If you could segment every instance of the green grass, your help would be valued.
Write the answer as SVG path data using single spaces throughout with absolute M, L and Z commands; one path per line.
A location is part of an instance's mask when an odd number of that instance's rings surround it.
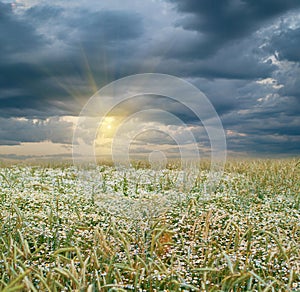
M 228 162 L 222 179 L 212 194 L 207 190 L 207 168 L 191 173 L 193 183 L 188 190 L 180 178 L 182 173 L 173 167 L 158 172 L 136 164 L 132 169 L 118 170 L 110 166 L 100 166 L 95 170 L 79 171 L 73 166 L 8 166 L 0 168 L 0 291 L 300 291 L 300 167 L 296 159 L 284 160 L 237 160 Z

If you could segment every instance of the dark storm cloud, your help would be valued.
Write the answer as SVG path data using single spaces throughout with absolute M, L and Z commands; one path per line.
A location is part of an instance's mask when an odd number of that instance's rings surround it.
M 112 11 L 108 10 L 92 11 L 91 10 L 75 8 L 65 9 L 61 7 L 41 5 L 43 6 L 35 6 L 27 10 L 24 17 L 43 28 L 43 26 L 49 24 L 53 25 L 52 29 L 49 33 L 50 36 L 55 36 L 57 40 L 62 40 L 66 45 L 70 45 L 72 49 L 80 49 L 80 47 L 72 47 L 75 45 L 87 45 L 87 48 L 97 48 L 100 46 L 108 46 L 114 47 L 115 42 L 129 41 L 131 39 L 135 39 L 141 36 L 144 31 L 140 15 L 134 12 L 122 11 Z
M 113 76 L 114 70 L 110 60 L 114 57 L 114 62 L 117 62 L 116 58 L 125 58 L 130 51 L 132 46 L 130 42 L 139 37 L 143 32 L 142 19 L 135 13 L 116 11 L 101 11 L 93 12 L 85 10 L 71 9 L 65 10 L 57 7 L 43 6 L 35 6 L 20 16 L 14 13 L 11 5 L 0 3 L 1 7 L 0 14 L 0 86 L 2 90 L 0 98 L 0 116 L 33 117 L 45 118 L 53 114 L 78 114 L 82 104 L 74 106 L 74 96 L 79 96 L 86 99 L 94 93 L 95 88 L 91 88 L 90 75 L 99 80 L 104 76 Z M 106 66 L 102 64 L 110 63 Z M 10 93 L 14 91 L 14 96 Z
M 300 62 L 300 49 L 299 51 L 300 43 L 300 28 L 294 29 L 288 29 L 284 31 L 282 31 L 277 35 L 274 36 L 270 44 L 270 49 L 273 49 L 273 53 L 277 52 L 277 57 L 281 60 L 286 60 L 294 62 Z
M 99 42 L 101 44 L 105 43 L 112 46 L 114 42 L 127 41 L 131 39 L 135 39 L 141 36 L 143 32 L 142 21 L 141 17 L 137 14 L 133 12 L 132 13 L 119 11 L 107 11 L 91 12 L 86 12 L 87 19 L 84 21 L 81 20 L 86 16 L 81 14 L 79 20 L 75 18 L 75 22 L 74 25 L 79 24 L 78 28 L 81 36 L 80 39 L 82 42 L 92 44 Z
M 278 154 L 281 155 L 299 155 L 300 151 L 300 140 L 299 135 L 292 135 L 284 132 L 280 134 L 278 133 L 269 133 L 265 131 L 259 131 L 248 135 L 244 137 L 236 136 L 238 137 L 227 137 L 227 141 L 229 149 L 234 151 L 241 152 L 245 152 L 251 155 L 266 155 L 270 156 Z M 264 123 L 261 120 L 260 123 Z
M 1 42 L 0 51 L 0 62 L 2 63 L 8 60 L 12 60 L 15 54 L 29 52 L 33 49 L 36 49 L 44 45 L 45 41 L 42 36 L 37 33 L 35 29 L 30 22 L 26 22 L 21 19 L 14 16 L 11 5 L 0 2 L 0 38 Z
M 259 78 L 266 78 L 271 75 L 276 67 L 269 62 L 263 62 L 263 52 L 258 48 L 258 41 L 252 37 L 247 40 L 242 41 L 234 46 L 226 47 L 221 49 L 212 57 L 200 61 L 197 74 L 199 77 L 214 78 L 239 79 L 249 79 L 251 80 Z
M 5 118 L 0 118 L 0 122 L 1 126 L 0 131 L 0 145 L 17 145 L 23 142 L 38 142 L 47 140 L 56 143 L 63 143 L 70 144 L 72 140 L 72 123 L 60 120 L 58 117 L 53 117 L 46 120 L 25 119 Z
M 281 157 L 285 155 L 288 156 L 295 155 L 299 155 L 300 149 L 300 143 L 299 138 L 295 137 L 288 136 L 270 135 L 266 135 L 255 134 L 245 137 L 237 137 L 235 138 L 231 137 L 227 137 L 227 144 L 230 150 L 235 152 L 237 154 L 241 154 L 253 156 L 272 157 L 278 155 Z
M 156 117 L 155 113 L 151 112 L 151 109 L 158 109 L 162 111 L 165 111 L 179 118 L 182 122 L 186 124 L 199 123 L 199 119 L 193 111 L 193 110 L 182 104 L 171 97 L 157 95 L 151 94 L 153 95 L 140 95 L 132 97 L 126 100 L 115 106 L 113 110 L 108 115 L 115 116 L 128 117 L 132 115 L 137 112 L 143 111 L 143 121 L 149 121 L 147 122 L 155 121 Z M 178 122 L 173 119 L 171 122 L 169 117 L 168 122 L 174 123 Z M 163 122 L 160 118 L 160 122 L 164 123 Z
M 66 44 L 71 48 L 70 53 L 70 57 L 73 61 L 72 63 L 78 64 L 77 71 L 82 72 L 81 75 L 85 75 L 90 74 L 97 81 L 98 88 L 104 85 L 100 80 L 106 78 L 105 82 L 108 83 L 116 79 L 132 74 L 137 73 L 136 67 L 132 68 L 131 62 L 133 62 L 135 51 L 139 49 L 139 43 L 144 31 L 143 22 L 141 16 L 134 12 L 120 11 L 107 11 L 89 12 L 75 11 L 75 16 L 70 17 L 68 25 L 73 32 L 71 38 L 66 39 Z M 90 72 L 86 71 L 86 64 Z
M 67 91 L 68 83 L 63 81 L 59 75 L 52 79 L 54 72 L 48 73 L 34 64 L 30 64 L 22 62 L 17 63 L 0 65 L 0 116 L 5 117 L 33 117 L 46 118 L 51 115 L 72 114 L 73 107 L 72 107 L 71 103 L 74 97 Z M 67 76 L 70 74 L 65 71 Z M 66 85 L 62 86 L 63 82 Z M 68 100 L 70 104 L 67 104 Z
M 299 115 L 297 116 L 290 114 L 293 105 L 290 104 L 290 98 L 276 94 L 269 95 L 262 101 L 256 103 L 253 101 L 251 106 L 249 102 L 247 109 L 243 109 L 230 112 L 222 117 L 224 127 L 227 132 L 227 144 L 230 151 L 245 152 L 252 155 L 262 154 L 263 155 L 267 154 L 271 156 L 274 154 L 279 154 L 294 155 L 299 154 L 300 136 L 300 131 L 299 127 L 300 121 Z
M 21 142 L 36 142 L 47 140 L 54 142 L 70 143 L 71 125 L 54 116 L 77 115 L 86 101 L 95 91 L 111 81 L 130 74 L 149 72 L 165 73 L 182 77 L 190 81 L 206 94 L 215 107 L 223 122 L 225 129 L 229 131 L 228 144 L 231 150 L 267 153 L 267 149 L 276 153 L 299 153 L 300 79 L 299 49 L 300 43 L 299 19 L 295 17 L 300 8 L 299 0 L 166 0 L 174 9 L 159 11 L 163 2 L 157 0 L 157 16 L 140 6 L 137 12 L 122 1 L 108 4 L 103 9 L 88 6 L 78 2 L 74 5 L 62 0 L 51 6 L 44 1 L 16 13 L 10 4 L 0 3 L 0 145 L 15 145 Z M 158 108 L 171 112 L 185 123 L 192 125 L 199 122 L 190 110 L 165 98 L 152 98 L 148 96 L 123 104 L 115 110 L 115 114 L 130 114 L 134 111 Z M 107 8 L 111 5 L 115 8 L 117 3 L 118 11 Z M 23 121 L 13 117 L 27 117 Z M 146 115 L 143 120 L 152 121 Z M 268 83 L 266 78 L 274 81 Z
M 186 61 L 179 60 L 174 58 L 163 60 L 158 67 L 159 71 L 164 73 L 171 74 L 171 72 L 176 75 L 188 78 L 192 77 L 196 78 L 200 77 L 210 79 L 216 79 L 220 78 L 227 79 L 240 79 L 251 80 L 261 78 L 266 78 L 270 76 L 274 70 L 276 66 L 275 66 L 269 62 L 264 62 L 257 56 L 252 53 L 248 55 L 244 53 L 248 49 L 246 46 L 245 50 L 240 50 L 243 49 L 240 46 L 236 47 L 231 47 L 222 49 L 215 55 L 204 60 L 203 59 L 199 60 L 196 57 L 194 60 Z M 173 52 L 166 57 L 168 58 Z
M 41 6 L 36 6 L 32 7 L 26 11 L 26 17 L 32 19 L 32 22 L 37 24 L 54 20 L 58 20 L 58 17 L 63 17 L 63 9 L 59 7 L 52 5 L 54 6 L 47 6 L 43 5 Z
M 233 80 L 221 79 L 213 80 L 202 78 L 200 78 L 193 81 L 193 82 L 208 98 L 216 110 L 219 116 L 223 116 L 225 114 L 229 112 L 236 111 L 240 109 L 245 106 L 245 102 L 240 100 L 241 90 L 247 85 L 248 81 L 240 80 Z
M 197 46 L 194 46 L 194 55 L 201 57 L 206 57 L 214 53 L 226 43 L 247 37 L 260 28 L 263 24 L 277 16 L 281 15 L 290 10 L 300 7 L 300 2 L 297 0 L 289 0 L 285 1 L 279 0 L 222 0 L 224 1 L 214 0 L 209 1 L 203 0 L 188 0 L 184 1 L 178 0 L 168 0 L 176 5 L 177 10 L 186 15 L 177 23 L 185 29 L 195 31 L 199 33 L 199 42 Z M 189 54 L 193 53 L 189 48 Z
M 267 49 L 275 56 L 277 60 L 283 64 L 279 70 L 275 71 L 273 75 L 278 81 L 282 86 L 278 92 L 282 98 L 286 103 L 280 108 L 283 112 L 291 116 L 300 116 L 300 55 L 299 51 L 300 41 L 300 28 L 298 27 L 293 29 L 286 25 L 282 24 L 279 31 L 276 32 L 272 37 Z
M 299 87 L 300 81 L 300 62 L 286 62 L 284 61 L 281 69 L 274 72 L 274 76 L 282 86 L 278 91 L 278 93 L 282 102 L 278 108 L 278 110 L 287 115 L 296 117 L 300 115 L 300 85 Z
M 0 44 L 0 86 L 1 90 L 0 103 L 0 115 L 9 117 L 12 116 L 42 116 L 47 117 L 51 111 L 47 105 L 46 99 L 57 98 L 58 91 L 53 92 L 53 86 L 45 87 L 43 83 L 47 76 L 43 71 L 42 66 L 34 61 L 34 56 L 38 57 L 41 52 L 45 52 L 49 43 L 45 36 L 37 32 L 36 28 L 32 24 L 33 18 L 28 19 L 25 17 L 14 14 L 11 5 L 0 3 Z
M 234 129 L 245 134 L 250 135 L 260 135 L 258 136 L 270 135 L 289 136 L 298 136 L 298 139 L 300 139 L 300 131 L 299 126 L 300 119 L 298 118 L 291 117 L 287 115 L 278 118 L 279 113 L 275 111 L 270 110 L 269 112 L 264 111 L 263 116 L 261 111 L 259 114 L 259 112 L 241 115 L 240 123 L 233 126 Z

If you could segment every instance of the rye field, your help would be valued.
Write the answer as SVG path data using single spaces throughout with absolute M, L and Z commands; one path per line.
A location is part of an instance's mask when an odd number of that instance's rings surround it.
M 300 165 L 297 159 L 269 160 L 245 160 L 228 160 L 222 178 L 213 189 L 207 186 L 208 171 L 206 166 L 185 174 L 193 183 L 188 187 L 183 183 L 181 170 L 170 164 L 167 169 L 155 170 L 138 164 L 126 169 L 118 169 L 112 166 L 99 165 L 96 169 L 79 169 L 71 165 L 46 165 L 40 166 L 18 165 L 0 166 L 0 291 L 223 291 L 300 291 Z

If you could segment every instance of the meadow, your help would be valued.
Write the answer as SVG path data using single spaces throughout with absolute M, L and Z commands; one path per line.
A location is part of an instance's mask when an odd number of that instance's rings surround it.
M 80 170 L 71 165 L 46 165 L 42 166 L 12 165 L 0 167 L 0 291 L 223 291 L 300 291 L 300 166 L 297 159 L 269 160 L 245 160 L 228 160 L 222 179 L 213 190 L 207 187 L 208 171 L 205 166 L 188 175 L 193 176 L 193 183 L 188 189 L 183 183 L 181 170 L 171 166 L 162 170 L 154 170 L 138 164 L 126 169 L 117 169 L 112 166 L 99 165 L 96 169 Z

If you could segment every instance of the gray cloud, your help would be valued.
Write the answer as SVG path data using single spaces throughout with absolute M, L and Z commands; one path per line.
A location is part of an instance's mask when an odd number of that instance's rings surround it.
M 45 39 L 40 35 L 37 32 L 30 22 L 25 22 L 22 18 L 15 15 L 13 13 L 11 5 L 0 2 L 0 34 L 1 38 L 0 55 L 0 59 L 1 63 L 9 61 L 12 61 L 14 57 L 18 54 L 31 52 L 31 50 L 35 50 L 45 44 Z
M 5 45 L 0 47 L 0 85 L 4 90 L 0 100 L 1 106 L 0 115 L 5 116 L 47 117 L 52 114 L 77 114 L 82 105 L 73 106 L 75 97 L 87 98 L 93 94 L 96 89 L 91 87 L 91 75 L 96 79 L 107 76 L 109 77 L 99 82 L 99 86 L 114 78 L 114 68 L 110 60 L 123 57 L 130 52 L 132 46 L 130 42 L 142 35 L 143 30 L 142 19 L 135 13 L 116 11 L 104 11 L 92 12 L 87 10 L 81 11 L 77 9 L 66 11 L 61 8 L 46 6 L 35 6 L 21 15 L 14 14 L 10 5 L 1 3 L 2 13 L 0 20 L 0 42 Z M 4 93 L 15 91 L 14 95 Z M 105 62 L 110 63 L 105 66 Z
M 266 153 L 266 149 L 278 153 L 295 153 L 299 152 L 300 76 L 299 51 L 300 40 L 298 11 L 300 4 L 299 0 L 226 0 L 222 1 L 190 0 L 170 0 L 139 4 L 129 7 L 129 2 L 114 0 L 104 5 L 89 7 L 80 2 L 68 3 L 63 0 L 57 0 L 52 6 L 44 1 L 16 12 L 11 5 L 0 2 L 0 145 L 16 145 L 22 142 L 37 142 L 45 140 L 62 143 L 70 143 L 71 125 L 59 119 L 58 116 L 78 114 L 87 99 L 99 88 L 113 80 L 131 74 L 149 72 L 165 73 L 185 78 L 197 86 L 207 95 L 220 115 L 226 130 L 231 131 L 228 137 L 230 149 L 238 152 L 251 150 Z M 194 125 L 199 122 L 189 110 L 165 98 L 152 98 L 148 95 L 119 106 L 113 114 L 130 114 L 137 109 L 159 108 L 171 112 L 187 124 Z M 150 121 L 151 117 L 144 116 L 144 121 Z M 200 141 L 201 134 L 195 131 L 197 136 Z M 15 119 L 26 116 L 26 120 Z
M 299 62 L 300 60 L 300 49 L 299 51 L 300 43 L 300 28 L 293 29 L 287 28 L 286 30 L 282 31 L 277 35 L 274 36 L 271 41 L 270 45 L 270 49 L 274 48 L 273 49 L 273 53 L 277 52 L 277 57 L 282 60 L 286 60 L 294 62 Z
M 72 130 L 73 124 L 59 119 L 59 117 L 51 117 L 46 120 L 32 119 L 1 118 L 0 119 L 1 128 L 0 129 L 0 145 L 18 145 L 23 142 L 37 142 L 44 141 L 48 140 L 54 143 L 62 143 L 71 144 L 72 140 Z
M 168 112 L 181 120 L 185 124 L 191 124 L 195 123 L 199 124 L 199 118 L 195 114 L 192 109 L 187 108 L 186 106 L 173 99 L 169 97 L 157 95 L 139 95 L 122 102 L 113 108 L 109 115 L 116 116 L 128 117 L 139 111 L 143 111 L 143 121 L 155 121 L 157 116 L 150 111 L 146 110 L 157 109 Z M 168 116 L 165 121 L 159 121 L 165 123 L 175 123 L 173 118 L 172 122 Z
M 138 136 L 136 136 L 134 141 L 132 142 L 136 145 L 177 145 L 175 140 L 166 133 L 161 131 L 155 130 L 148 130 L 148 131 L 140 133 Z
M 300 7 L 300 2 L 296 0 L 289 0 L 285 1 L 277 0 L 226 0 L 222 1 L 214 0 L 210 1 L 202 0 L 188 0 L 184 1 L 176 0 L 168 0 L 175 4 L 178 11 L 187 15 L 177 23 L 187 30 L 197 31 L 199 34 L 198 57 L 206 57 L 214 53 L 225 44 L 242 38 L 247 37 L 260 28 L 263 24 L 277 16 L 281 15 L 290 10 Z

